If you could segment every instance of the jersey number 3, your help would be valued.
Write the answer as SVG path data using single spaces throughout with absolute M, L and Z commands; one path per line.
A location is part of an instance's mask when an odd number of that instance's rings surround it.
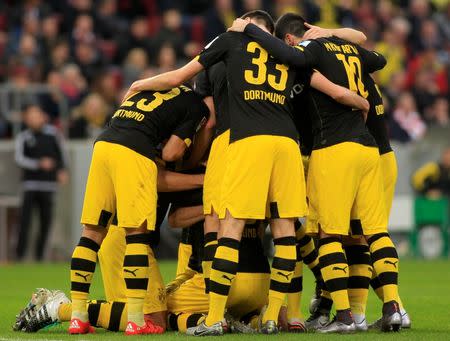
M 245 70 L 244 75 L 245 81 L 250 84 L 258 85 L 262 85 L 267 81 L 270 86 L 274 89 L 278 91 L 283 91 L 286 89 L 286 85 L 288 77 L 288 72 L 289 67 L 283 64 L 276 64 L 275 69 L 279 71 L 279 75 L 275 75 L 270 73 L 268 75 L 267 70 L 268 52 L 257 43 L 255 42 L 250 42 L 247 46 L 247 51 L 253 54 L 259 53 L 258 57 L 252 58 L 252 64 L 256 65 L 258 68 L 256 72 L 252 70 Z
M 366 90 L 363 83 L 361 79 L 362 77 L 362 70 L 360 60 L 357 56 L 350 56 L 346 57 L 346 55 L 342 54 L 336 54 L 336 58 L 342 62 L 345 68 L 347 74 L 348 80 L 349 89 L 357 93 L 363 97 L 367 98 L 369 94 Z

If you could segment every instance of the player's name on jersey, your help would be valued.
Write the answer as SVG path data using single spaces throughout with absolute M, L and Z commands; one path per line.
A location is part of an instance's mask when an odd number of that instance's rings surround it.
M 327 51 L 336 52 L 340 52 L 346 54 L 354 54 L 358 55 L 359 53 L 356 47 L 352 45 L 348 44 L 343 45 L 339 45 L 329 42 L 325 43 L 324 44 L 324 45 L 327 50 Z
M 124 118 L 133 119 L 140 122 L 141 121 L 145 118 L 145 115 L 141 113 L 134 111 L 119 109 L 114 113 L 113 118 Z
M 245 90 L 244 93 L 244 98 L 246 101 L 253 100 L 267 100 L 276 104 L 280 104 L 283 105 L 285 101 L 286 97 L 286 96 L 272 92 L 269 92 L 261 90 Z

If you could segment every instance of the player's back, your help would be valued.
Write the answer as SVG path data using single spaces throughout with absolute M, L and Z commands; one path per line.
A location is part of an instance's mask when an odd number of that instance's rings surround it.
M 315 108 L 312 113 L 314 136 L 314 148 L 321 148 L 342 142 L 357 142 L 365 145 L 372 146 L 376 145 L 374 140 L 366 128 L 362 112 L 339 103 L 334 100 L 329 96 L 317 90 L 311 89 L 311 96 L 313 104 Z M 333 37 L 329 38 L 321 38 L 314 41 L 305 41 L 300 45 L 318 44 L 322 49 L 317 61 L 317 69 L 332 82 L 345 87 L 357 93 L 366 98 L 369 95 L 362 81 L 362 77 L 365 66 L 365 61 L 360 52 L 358 47 L 346 41 Z
M 225 62 L 227 70 L 229 105 L 231 128 L 231 142 L 250 136 L 261 135 L 270 135 L 285 136 L 297 139 L 297 134 L 292 119 L 292 106 L 290 96 L 290 92 L 295 79 L 296 71 L 283 64 L 280 64 L 268 54 L 268 52 L 257 43 L 242 33 L 228 32 L 218 37 L 206 47 L 199 57 L 199 62 L 207 68 L 221 60 Z
M 369 101 L 370 107 L 366 123 L 368 129 L 370 133 L 374 138 L 378 146 L 380 154 L 381 155 L 392 151 L 388 135 L 383 102 L 382 96 L 380 90 L 375 82 L 369 74 L 365 73 L 363 76 L 363 81 L 365 86 L 368 93 L 367 101 Z
M 216 130 L 215 135 L 218 136 L 230 128 L 229 105 L 228 90 L 226 72 L 226 66 L 224 62 L 220 62 L 213 65 L 199 74 L 195 83 L 195 91 L 204 97 L 208 96 L 212 96 L 213 98 L 216 115 Z
M 141 91 L 133 95 L 125 100 L 114 114 L 109 125 L 105 130 L 97 139 L 97 141 L 105 141 L 120 144 L 152 159 L 156 156 L 156 147 L 164 140 L 170 137 L 176 129 L 183 129 L 191 131 L 194 129 L 191 125 L 197 125 L 207 113 L 208 109 L 199 96 L 192 91 L 189 87 L 181 86 L 167 91 L 156 92 L 154 91 Z

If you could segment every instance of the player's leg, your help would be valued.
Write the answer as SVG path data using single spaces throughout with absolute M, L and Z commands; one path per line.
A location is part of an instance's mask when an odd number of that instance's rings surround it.
M 308 194 L 309 202 L 317 215 L 317 227 L 320 231 L 319 250 L 319 259 L 322 276 L 326 287 L 336 307 L 336 321 L 318 330 L 321 332 L 350 332 L 356 330 L 352 319 L 348 294 L 348 282 L 349 272 L 347 260 L 344 253 L 341 237 L 348 234 L 351 210 L 361 177 L 359 145 L 355 143 L 342 143 L 334 146 L 313 151 L 310 160 L 308 175 Z
M 368 243 L 374 270 L 375 270 L 383 286 L 383 324 L 382 328 L 386 331 L 391 329 L 398 330 L 401 324 L 401 318 L 397 301 L 398 299 L 398 257 L 396 249 L 387 231 L 388 217 L 385 202 L 385 197 L 381 168 L 380 158 L 376 148 L 363 147 L 366 161 L 366 169 L 355 202 L 356 216 L 360 218 L 362 229 Z
M 262 331 L 268 333 L 276 333 L 276 324 L 281 306 L 286 298 L 294 273 L 297 257 L 296 243 L 294 221 L 299 217 L 307 215 L 306 190 L 303 167 L 300 151 L 297 144 L 292 139 L 285 137 L 272 138 L 274 158 L 270 180 L 268 203 L 268 215 L 271 219 L 271 227 L 275 248 L 275 252 L 271 272 L 271 280 L 268 305 L 262 319 L 263 326 Z
M 217 234 L 219 230 L 220 224 L 219 218 L 217 212 L 219 208 L 220 198 L 222 183 L 227 165 L 227 151 L 229 143 L 229 139 L 230 131 L 228 130 L 215 138 L 211 146 L 210 154 L 208 159 L 203 188 L 203 201 L 205 218 L 204 227 L 204 257 L 202 263 L 203 274 L 206 285 L 206 292 L 209 292 L 209 281 L 211 268 L 213 259 L 217 246 Z
M 88 313 L 86 307 L 90 286 L 95 269 L 97 258 L 97 253 L 105 236 L 113 214 L 115 211 L 115 194 L 110 172 L 109 155 L 109 149 L 111 144 L 103 142 L 97 142 L 94 147 L 91 164 L 87 181 L 83 208 L 81 222 L 84 225 L 81 238 L 72 255 L 70 276 L 71 278 L 71 289 L 72 315 L 69 333 L 74 334 L 80 334 L 87 333 L 92 331 L 88 322 Z
M 218 246 L 214 258 L 210 274 L 209 289 L 210 305 L 207 318 L 205 322 L 208 327 L 224 320 L 225 307 L 229 292 L 237 271 L 239 256 L 239 245 L 241 237 L 245 224 L 245 220 L 233 218 L 228 211 L 226 216 L 221 222 L 220 234 L 218 240 Z
M 144 306 L 150 275 L 150 268 L 149 255 L 151 251 L 151 234 L 147 232 L 155 230 L 157 203 L 157 168 L 155 162 L 125 147 L 118 145 L 113 145 L 114 157 L 112 161 L 114 168 L 113 182 L 117 198 L 117 211 L 118 225 L 126 231 L 126 241 L 125 256 L 123 262 L 123 276 L 125 280 L 128 312 L 128 323 L 125 332 L 128 335 L 162 333 L 163 329 L 144 319 Z
M 362 331 L 366 331 L 368 327 L 365 316 L 366 306 L 368 295 L 368 290 L 373 271 L 369 249 L 365 241 L 362 237 L 356 238 L 352 238 L 348 237 L 344 239 L 344 249 L 349 266 L 349 273 L 348 292 L 351 309 L 357 330 Z
M 303 315 L 301 311 L 301 301 L 303 286 L 303 262 L 300 253 L 299 245 L 297 242 L 297 258 L 293 276 L 289 289 L 287 296 L 287 315 L 288 331 L 296 333 L 306 332 L 306 328 L 304 323 L 304 319 Z

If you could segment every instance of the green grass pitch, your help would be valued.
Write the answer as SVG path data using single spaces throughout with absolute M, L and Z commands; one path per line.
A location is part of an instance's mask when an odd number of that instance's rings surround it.
M 399 333 L 384 334 L 373 332 L 363 334 L 322 336 L 317 334 L 282 334 L 277 336 L 249 335 L 226 335 L 224 339 L 258 340 L 273 339 L 294 340 L 302 339 L 311 340 L 348 339 L 373 340 L 441 340 L 450 339 L 450 297 L 449 293 L 450 277 L 450 261 L 442 261 L 428 262 L 413 260 L 403 260 L 401 264 L 401 270 L 400 281 L 402 298 L 413 322 L 413 330 L 403 330 Z M 18 333 L 11 330 L 15 315 L 27 302 L 35 287 L 46 287 L 52 289 L 61 289 L 68 293 L 69 283 L 69 273 L 68 264 L 29 264 L 27 265 L 12 265 L 0 266 L 0 341 L 10 340 L 112 340 L 125 337 L 122 333 L 115 333 L 98 329 L 95 335 L 71 336 L 66 334 L 67 323 L 44 330 L 34 334 Z M 303 311 L 307 312 L 307 305 L 313 289 L 313 281 L 311 273 L 305 268 Z M 379 314 L 381 308 L 380 303 L 371 292 L 369 299 L 367 315 L 369 321 L 373 321 Z M 139 337 L 133 337 L 133 340 L 149 339 L 168 340 L 176 340 L 187 339 L 187 336 L 170 332 L 163 335 Z M 166 282 L 174 276 L 176 263 L 164 260 L 161 264 L 161 270 Z M 92 288 L 92 298 L 103 298 L 100 274 L 97 275 Z

